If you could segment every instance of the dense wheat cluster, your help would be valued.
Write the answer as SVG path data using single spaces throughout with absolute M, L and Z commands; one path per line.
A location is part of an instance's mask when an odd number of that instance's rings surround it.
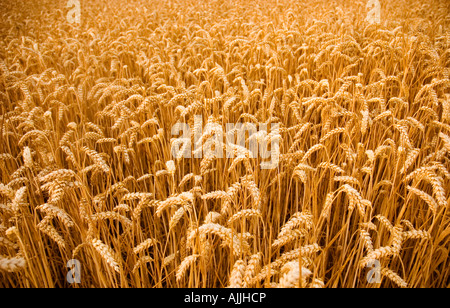
M 450 270 L 450 35 L 449 2 L 440 0 L 407 1 L 381 0 L 381 24 L 368 24 L 366 1 L 214 0 L 209 1 L 81 0 L 81 24 L 67 22 L 67 1 L 19 0 L 0 3 L 0 287 L 369 287 L 448 287 Z M 269 158 L 250 156 L 248 147 L 232 146 L 231 157 L 174 157 L 172 149 L 180 145 L 180 135 L 171 134 L 175 123 L 187 123 L 193 132 L 185 137 L 194 144 L 195 116 L 205 124 L 225 129 L 227 123 L 279 124 L 279 131 L 246 135 L 246 140 L 278 141 L 279 158 L 275 169 L 260 168 Z M 80 283 L 69 284 L 67 261 L 79 260 Z M 205 144 L 218 131 L 204 130 L 199 142 Z M 225 141 L 216 147 L 225 151 Z

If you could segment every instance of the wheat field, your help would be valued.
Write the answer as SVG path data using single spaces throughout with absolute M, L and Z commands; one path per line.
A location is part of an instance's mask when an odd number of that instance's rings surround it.
M 167 288 L 293 288 L 385 288 L 389 287 L 428 288 L 450 287 L 450 2 L 441 0 L 381 0 L 381 23 L 368 23 L 366 1 L 210 0 L 205 1 L 81 0 L 80 23 L 69 23 L 67 1 L 42 0 L 1 2 L 0 8 L 0 287 Z M 269 158 L 251 156 L 247 147 L 232 147 L 232 157 L 196 156 L 174 156 L 172 151 L 181 141 L 173 132 L 176 122 L 198 127 L 195 120 L 225 130 L 226 123 L 278 124 L 279 130 L 257 135 L 246 133 L 246 146 L 251 140 L 278 141 L 276 168 L 260 168 Z M 211 128 L 201 135 L 200 146 L 218 134 Z M 75 259 L 80 280 L 73 283 L 68 277 Z M 195 144 L 193 131 L 185 139 Z M 224 141 L 213 148 L 224 150 Z

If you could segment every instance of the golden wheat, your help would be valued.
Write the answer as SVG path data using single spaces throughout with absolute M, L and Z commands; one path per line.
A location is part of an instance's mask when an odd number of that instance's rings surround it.
M 445 253 L 449 251 L 450 149 L 449 6 L 442 0 L 381 1 L 381 23 L 369 24 L 366 2 L 349 1 L 227 0 L 187 1 L 103 0 L 81 1 L 80 23 L 73 24 L 67 17 L 68 8 L 55 1 L 7 1 L 1 8 L 0 81 L 0 287 L 317 287 L 448 287 L 450 262 Z M 83 279 L 76 285 L 66 280 L 66 262 L 74 258 L 80 261 Z M 380 283 L 372 283 L 366 276 L 374 263 L 379 265 Z

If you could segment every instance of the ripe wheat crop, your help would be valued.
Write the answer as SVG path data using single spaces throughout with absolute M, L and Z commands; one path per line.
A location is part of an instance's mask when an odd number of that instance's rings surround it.
M 450 287 L 450 2 L 440 0 L 381 0 L 381 23 L 368 23 L 366 1 L 221 0 L 192 1 L 100 0 L 80 1 L 79 19 L 70 17 L 65 0 L 2 1 L 0 12 L 0 287 L 118 287 L 193 288 L 352 287 L 364 288 L 397 287 Z M 229 124 L 246 123 L 249 128 L 265 125 L 270 129 L 246 132 L 243 145 L 227 146 L 229 134 L 221 134 Z M 80 281 L 73 283 L 67 277 L 69 260 L 79 260 Z M 269 150 L 261 157 L 250 152 L 251 145 L 266 143 Z M 279 153 L 270 165 L 267 153 Z M 210 151 L 222 151 L 220 158 Z M 182 124 L 191 129 L 181 132 Z M 202 148 L 211 150 L 202 156 Z

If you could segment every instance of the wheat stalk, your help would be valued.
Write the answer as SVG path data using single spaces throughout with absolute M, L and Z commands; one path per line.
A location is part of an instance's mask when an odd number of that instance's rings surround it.
M 95 249 L 112 269 L 117 272 L 120 272 L 120 267 L 114 256 L 115 254 L 111 247 L 102 242 L 100 239 L 92 238 L 90 242 Z
M 189 267 L 193 267 L 192 266 L 197 259 L 198 259 L 200 255 L 195 254 L 187 257 L 184 259 L 183 260 L 179 266 L 176 272 L 176 279 L 178 283 L 185 275 Z

